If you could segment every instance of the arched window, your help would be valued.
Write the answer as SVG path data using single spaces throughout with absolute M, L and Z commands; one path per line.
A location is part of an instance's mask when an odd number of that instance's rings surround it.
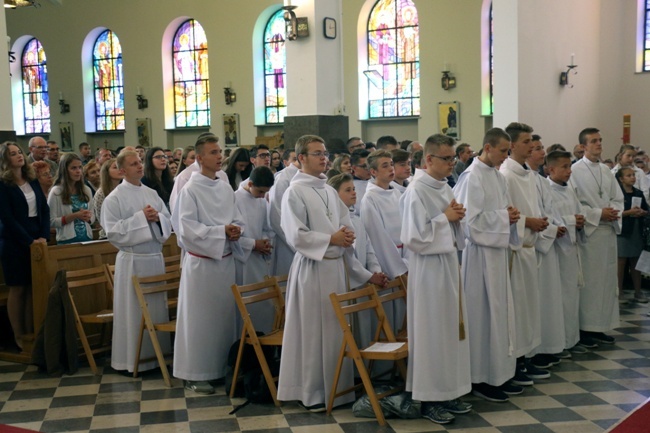
M 39 40 L 33 37 L 25 46 L 21 58 L 22 86 L 25 134 L 51 133 L 50 115 L 46 56 L 43 48 Z
M 281 8 L 274 14 L 271 17 L 267 23 L 264 34 L 264 67 L 265 113 L 265 120 L 267 124 L 283 123 L 287 112 L 286 67 L 285 29 L 284 12 Z
M 645 0 L 645 3 L 643 19 L 643 72 L 650 72 L 650 0 Z
M 210 126 L 210 110 L 208 60 L 208 50 L 206 34 L 198 21 L 191 19 L 181 24 L 175 34 L 172 42 L 175 124 L 176 128 Z
M 417 9 L 411 0 L 379 0 L 374 6 L 369 17 L 367 30 L 369 70 L 363 72 L 368 77 L 368 113 L 370 118 L 401 117 L 416 116 L 420 115 L 419 52 L 419 30 Z
M 97 38 L 93 47 L 93 73 L 96 131 L 117 131 L 125 129 L 124 106 L 124 99 L 122 53 L 121 47 L 118 37 L 110 30 L 104 30 Z

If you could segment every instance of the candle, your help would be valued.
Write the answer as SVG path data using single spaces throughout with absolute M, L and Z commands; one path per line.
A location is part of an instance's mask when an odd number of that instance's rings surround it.
M 571 53 L 571 61 L 570 65 L 575 65 L 575 53 Z
M 142 95 L 142 91 L 140 86 L 138 86 L 137 89 L 137 91 L 136 95 L 138 96 Z
M 59 100 L 64 100 L 64 97 L 63 92 L 59 92 Z
M 449 65 L 448 62 L 444 62 L 443 67 L 443 71 L 450 71 Z

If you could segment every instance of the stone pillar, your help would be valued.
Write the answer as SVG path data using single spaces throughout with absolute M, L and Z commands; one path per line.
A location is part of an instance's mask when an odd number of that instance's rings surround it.
M 16 137 L 13 124 L 11 85 L 9 62 L 8 54 L 9 48 L 7 41 L 6 13 L 4 8 L 0 8 L 0 46 L 6 47 L 3 53 L 0 53 L 0 143 L 8 140 L 15 141 Z M 20 61 L 19 53 L 16 53 L 16 61 Z
M 285 4 L 296 5 L 295 14 L 299 17 L 306 17 L 309 25 L 309 36 L 286 42 L 287 60 L 287 89 L 288 113 L 284 122 L 284 139 L 286 148 L 292 148 L 299 137 L 306 134 L 317 134 L 326 140 L 328 149 L 334 150 L 347 140 L 349 131 L 348 118 L 345 114 L 343 84 L 343 60 L 341 29 L 342 25 L 342 0 L 285 0 Z M 336 36 L 333 40 L 324 36 L 324 18 L 333 18 L 336 22 Z

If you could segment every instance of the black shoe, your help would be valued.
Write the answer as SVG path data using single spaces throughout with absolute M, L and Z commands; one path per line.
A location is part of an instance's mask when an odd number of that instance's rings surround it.
M 515 385 L 511 382 L 513 381 L 509 381 L 498 387 L 501 391 L 508 395 L 518 395 L 523 393 L 524 389 L 522 386 Z
M 497 402 L 506 402 L 510 399 L 507 394 L 498 388 L 485 383 L 478 384 L 472 384 L 472 394 L 476 396 L 484 399 L 488 401 Z
M 548 370 L 540 369 L 536 367 L 531 363 L 527 359 L 526 366 L 526 371 L 525 373 L 530 379 L 537 380 L 550 378 L 550 373 Z
M 549 354 L 540 354 L 535 356 L 534 355 L 533 360 L 537 359 L 539 357 L 544 363 L 549 364 L 550 367 L 561 364 L 561 359 L 557 356 Z M 541 367 L 535 362 L 532 364 L 539 368 L 550 368 L 548 367 Z
M 550 362 L 550 361 L 545 355 L 541 354 L 538 354 L 532 357 L 529 362 L 534 366 L 540 369 L 544 369 L 549 368 L 554 365 Z
M 442 404 L 434 403 L 430 403 L 426 404 L 423 404 L 421 408 L 421 413 L 422 417 L 431 421 L 438 424 L 446 424 L 452 422 L 455 418 Z
M 312 413 L 321 413 L 326 412 L 327 409 L 325 404 L 322 403 L 309 406 L 308 406 L 301 402 L 298 402 L 300 406 Z
M 535 383 L 533 381 L 528 375 L 518 368 L 517 369 L 515 375 L 510 381 L 513 385 L 522 386 L 531 386 Z
M 614 344 L 616 340 L 615 339 L 615 338 L 605 334 L 601 332 L 591 332 L 590 334 L 591 338 L 599 343 L 608 344 Z
M 579 345 L 585 348 L 592 349 L 597 348 L 598 344 L 593 338 L 585 336 L 583 338 L 582 335 L 578 343 L 578 345 Z
M 555 357 L 559 359 L 571 359 L 572 357 L 571 352 L 570 354 L 569 350 L 565 349 L 563 351 L 553 355 Z
M 471 404 L 464 402 L 459 399 L 452 400 L 446 401 L 439 403 L 446 411 L 452 414 L 465 414 L 470 412 L 472 408 Z

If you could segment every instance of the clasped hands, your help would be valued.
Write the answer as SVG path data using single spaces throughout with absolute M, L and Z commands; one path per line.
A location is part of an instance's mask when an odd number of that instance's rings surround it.
M 346 248 L 352 246 L 356 238 L 354 231 L 344 226 L 342 227 L 336 232 L 331 236 L 330 243 L 333 245 L 342 247 Z

